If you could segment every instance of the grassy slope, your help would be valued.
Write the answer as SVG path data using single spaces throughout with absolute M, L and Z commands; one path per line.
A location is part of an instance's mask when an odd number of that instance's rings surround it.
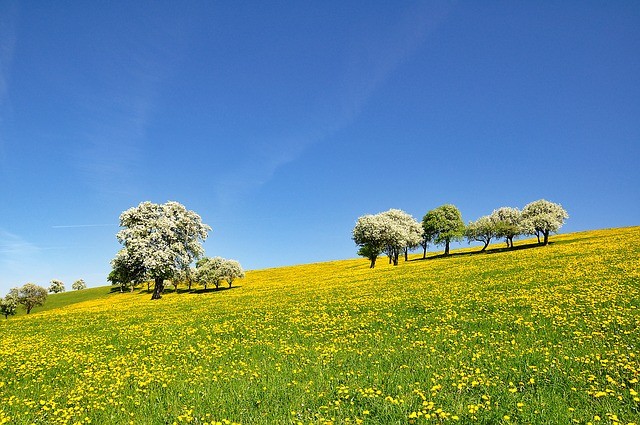
M 84 290 L 76 291 L 71 291 L 55 294 L 49 294 L 45 303 L 43 306 L 34 307 L 30 314 L 36 314 L 40 312 L 62 308 L 74 304 L 103 298 L 112 295 L 113 287 L 100 287 L 96 288 L 88 288 Z M 20 305 L 18 309 L 18 316 L 27 314 L 25 308 Z
M 167 294 L 160 302 L 151 302 L 147 293 L 105 295 L 108 288 L 94 289 L 106 296 L 0 322 L 0 423 L 9 416 L 14 423 L 88 423 L 206 423 L 222 419 L 243 423 L 433 423 L 444 422 L 481 423 L 640 423 L 640 349 L 640 227 L 569 234 L 553 238 L 549 247 L 528 247 L 524 241 L 517 250 L 416 260 L 391 267 L 381 259 L 376 269 L 370 270 L 366 260 L 350 260 L 249 272 L 238 288 L 201 294 Z

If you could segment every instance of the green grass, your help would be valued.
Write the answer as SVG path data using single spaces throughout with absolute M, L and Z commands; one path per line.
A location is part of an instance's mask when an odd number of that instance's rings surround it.
M 640 423 L 640 226 L 555 236 L 548 247 L 531 246 L 532 240 L 517 242 L 515 250 L 504 250 L 501 243 L 480 254 L 475 247 L 444 259 L 432 253 L 426 261 L 416 256 L 394 268 L 380 258 L 375 269 L 369 269 L 367 260 L 357 259 L 253 271 L 233 289 L 200 293 L 169 293 L 154 303 L 146 291 L 108 295 L 109 288 L 95 288 L 97 298 L 78 301 L 81 292 L 58 295 L 57 307 L 0 322 L 0 420 L 18 424 L 45 423 L 119 423 L 154 424 L 231 422 L 249 424 L 377 424 L 474 423 L 591 424 Z
M 42 312 L 61 308 L 69 305 L 102 298 L 112 296 L 112 287 L 99 287 L 95 288 L 89 288 L 78 291 L 71 291 L 55 294 L 49 294 L 45 303 L 43 306 L 38 306 L 33 308 L 30 314 L 35 314 Z M 19 305 L 17 315 L 26 315 L 26 311 L 22 305 Z

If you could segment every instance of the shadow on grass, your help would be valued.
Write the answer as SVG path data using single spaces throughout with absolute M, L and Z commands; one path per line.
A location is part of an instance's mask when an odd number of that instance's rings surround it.
M 231 287 L 226 286 L 224 287 L 215 288 L 215 287 L 206 289 L 202 288 L 194 288 L 190 289 L 186 288 L 181 288 L 165 287 L 163 294 L 175 293 L 180 294 L 195 294 L 212 293 L 234 289 L 243 287 L 240 285 L 235 285 Z M 122 292 L 119 286 L 115 286 L 110 289 L 110 293 L 132 293 L 140 295 L 144 295 L 146 294 L 150 295 L 154 292 L 153 287 L 151 289 L 143 288 L 135 288 L 133 292 L 129 288 L 125 288 Z
M 487 249 L 483 251 L 476 251 L 457 253 L 447 254 L 449 255 L 441 254 L 433 255 L 426 258 L 415 258 L 408 261 L 421 261 L 445 258 L 464 257 L 478 255 L 487 255 L 515 251 L 531 249 L 545 246 L 541 244 L 533 243 L 524 245 L 520 245 L 513 247 L 495 248 Z M 552 245 L 556 242 L 549 242 L 549 245 Z
M 223 287 L 215 288 L 216 287 L 211 288 L 203 289 L 205 288 L 192 289 L 191 291 L 185 290 L 185 292 L 187 292 L 191 294 L 196 294 L 211 293 L 224 291 L 231 290 L 238 288 L 240 288 L 243 286 L 234 286 L 230 287 L 226 286 L 227 287 Z

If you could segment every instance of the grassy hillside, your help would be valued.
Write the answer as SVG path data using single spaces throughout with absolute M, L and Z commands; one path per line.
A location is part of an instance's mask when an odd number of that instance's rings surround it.
M 198 293 L 166 294 L 161 301 L 150 302 L 148 293 L 114 294 L 102 297 L 0 322 L 0 423 L 70 423 L 197 424 L 224 423 L 295 424 L 364 423 L 368 424 L 481 423 L 587 424 L 640 423 L 640 227 L 579 233 L 553 237 L 551 246 L 539 247 L 521 241 L 513 251 L 496 250 L 481 254 L 458 253 L 448 258 L 416 259 L 392 268 L 381 258 L 373 271 L 364 258 L 250 272 L 233 289 Z

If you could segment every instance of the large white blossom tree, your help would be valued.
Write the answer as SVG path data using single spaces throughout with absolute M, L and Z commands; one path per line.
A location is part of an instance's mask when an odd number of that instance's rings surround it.
M 423 230 L 421 226 L 410 214 L 398 209 L 391 209 L 380 214 L 387 223 L 387 234 L 385 252 L 394 265 L 398 265 L 398 259 L 401 252 L 407 253 L 409 249 L 413 249 L 421 245 Z M 405 254 L 405 260 L 407 259 Z
M 123 245 L 123 249 L 113 261 L 111 265 L 126 268 L 127 264 L 134 268 L 131 273 L 134 279 L 138 279 L 142 274 L 147 279 L 153 280 L 155 284 L 152 299 L 159 299 L 164 288 L 164 281 L 173 277 L 180 271 L 189 267 L 191 263 L 203 254 L 202 242 L 206 239 L 211 228 L 202 222 L 201 217 L 196 213 L 187 209 L 180 203 L 171 201 L 164 204 L 157 204 L 146 201 L 123 212 L 120 216 L 120 224 L 122 228 L 116 235 L 119 242 Z
M 352 237 L 355 243 L 360 246 L 358 253 L 371 261 L 370 268 L 374 268 L 377 257 L 384 251 L 389 257 L 390 261 L 397 266 L 400 253 L 413 248 L 419 246 L 422 239 L 422 229 L 419 223 L 410 215 L 400 209 L 389 209 L 391 210 L 374 215 L 366 215 L 359 218 L 352 232 Z
M 550 232 L 557 232 L 564 222 L 569 216 L 560 204 L 553 203 L 543 199 L 529 203 L 522 209 L 521 222 L 522 228 L 526 234 L 536 235 L 538 238 L 538 243 L 540 243 L 540 235 L 543 235 L 543 244 L 547 246 Z

